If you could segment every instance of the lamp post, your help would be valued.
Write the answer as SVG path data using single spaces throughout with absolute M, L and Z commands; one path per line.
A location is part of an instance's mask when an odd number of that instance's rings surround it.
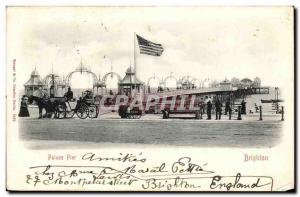
M 279 111 L 278 97 L 279 88 L 277 87 L 275 87 L 275 101 L 276 113 L 280 112 Z
M 55 93 L 54 90 L 55 92 L 54 88 L 55 88 L 54 84 L 55 86 L 54 82 L 55 78 L 54 80 L 54 75 L 52 72 L 51 77 L 51 83 L 52 81 L 50 88 L 50 98 L 54 98 L 55 97 Z

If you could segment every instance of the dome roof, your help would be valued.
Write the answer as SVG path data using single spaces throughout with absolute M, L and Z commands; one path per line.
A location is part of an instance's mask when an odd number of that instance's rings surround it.
M 31 72 L 31 76 L 39 76 L 38 72 L 37 72 L 36 68 Z
M 245 78 L 240 81 L 243 83 L 252 83 L 252 80 L 248 78 Z
M 29 80 L 23 85 L 26 86 L 43 86 L 42 80 L 40 78 L 39 74 L 38 74 L 36 69 L 34 69 L 31 74 L 31 76 Z
M 231 83 L 230 82 L 226 77 L 225 80 L 223 82 L 227 83 Z
M 134 71 L 131 66 L 126 70 L 126 74 L 135 74 Z
M 136 74 L 132 71 L 132 67 L 131 66 L 127 69 L 125 77 L 118 83 L 122 85 L 131 84 L 141 85 L 144 83 L 133 75 L 135 75 Z

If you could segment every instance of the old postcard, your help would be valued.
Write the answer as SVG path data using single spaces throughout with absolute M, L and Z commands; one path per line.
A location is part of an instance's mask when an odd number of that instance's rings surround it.
M 294 189 L 294 8 L 290 6 L 220 6 L 216 7 L 186 6 L 167 7 L 107 6 L 43 7 L 18 6 L 6 8 L 6 58 L 7 154 L 7 189 L 14 191 L 142 191 L 146 192 L 161 191 L 207 191 L 212 192 L 253 191 L 285 191 Z

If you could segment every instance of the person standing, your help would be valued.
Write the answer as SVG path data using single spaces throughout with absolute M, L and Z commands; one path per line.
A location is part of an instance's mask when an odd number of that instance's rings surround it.
M 207 105 L 207 120 L 211 120 L 211 115 L 212 105 L 211 100 L 208 100 Z
M 21 100 L 21 104 L 20 109 L 18 116 L 21 117 L 29 117 L 30 115 L 28 109 L 27 100 L 27 96 L 24 95 Z
M 221 118 L 222 108 L 222 104 L 219 99 L 220 98 L 217 98 L 215 104 L 216 116 L 216 120 L 220 120 Z
M 205 104 L 203 98 L 201 98 L 199 104 L 200 118 L 200 119 L 204 118 L 202 117 L 205 112 L 204 109 Z
M 231 109 L 230 104 L 230 98 L 228 98 L 225 104 L 225 114 L 223 115 L 227 115 L 228 111 L 229 113 Z
M 241 114 L 246 114 L 246 101 L 245 103 L 244 98 L 241 103 Z
M 255 102 L 255 112 L 258 113 L 259 112 L 259 108 Z

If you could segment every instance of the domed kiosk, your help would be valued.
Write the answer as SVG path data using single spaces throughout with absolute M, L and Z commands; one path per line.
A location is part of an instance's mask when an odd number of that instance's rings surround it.
M 32 71 L 32 72 L 29 80 L 24 84 L 25 90 L 25 95 L 29 96 L 33 95 L 33 93 L 37 90 L 41 89 L 45 86 L 44 85 L 40 77 L 40 76 L 37 71 L 36 68 Z
M 120 81 L 118 85 L 119 89 L 119 93 L 121 94 L 130 95 L 132 90 L 137 90 L 137 92 L 140 92 L 142 90 L 143 86 L 143 82 L 137 78 L 135 77 L 135 73 L 132 68 L 131 65 L 127 70 L 125 74 L 126 74 L 124 78 L 121 80 Z

